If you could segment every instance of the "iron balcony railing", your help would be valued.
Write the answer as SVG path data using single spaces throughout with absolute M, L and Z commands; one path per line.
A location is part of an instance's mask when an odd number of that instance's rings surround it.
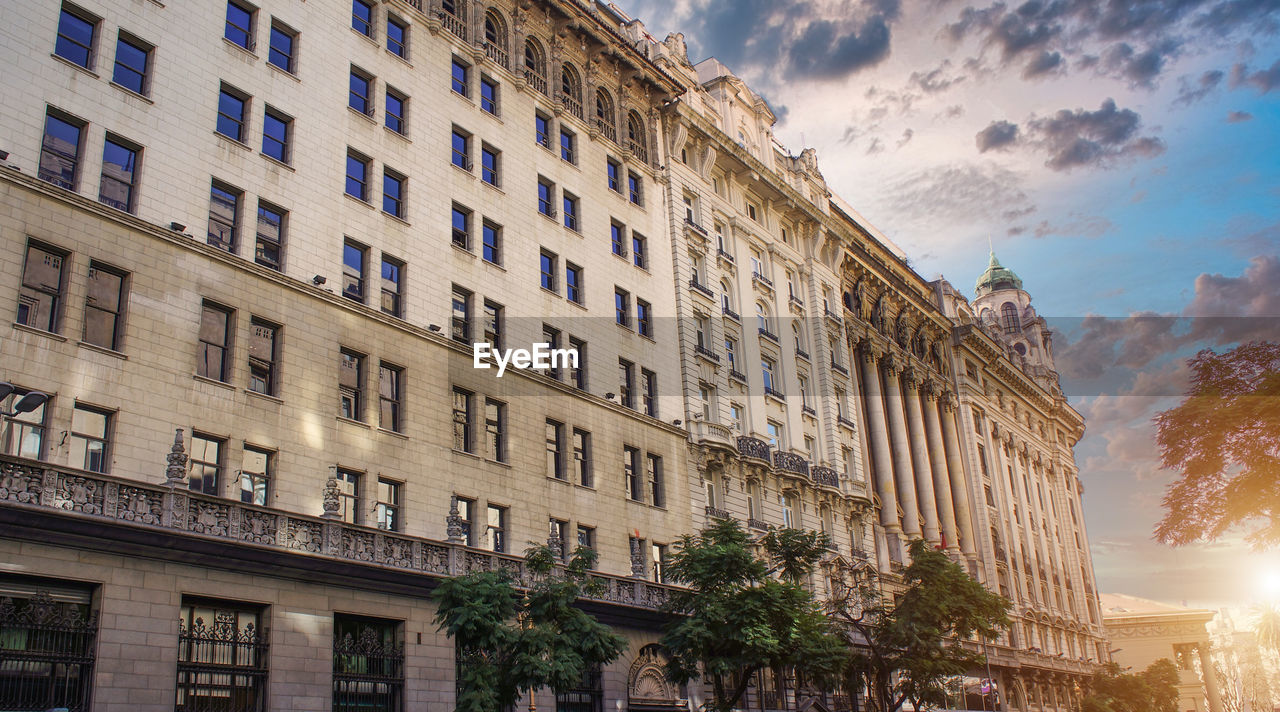
M 400 712 L 403 708 L 403 691 L 405 678 L 404 647 L 383 639 L 373 627 L 365 626 L 357 637 L 349 633 L 334 640 L 333 655 L 333 712 Z
M 266 709 L 267 655 L 268 645 L 262 632 L 251 622 L 242 629 L 237 628 L 235 617 L 223 618 L 224 612 L 218 612 L 219 618 L 208 624 L 200 617 L 189 627 L 180 619 L 177 673 L 177 712 L 261 712 Z
M 40 710 L 65 709 L 74 712 L 89 711 L 96 648 L 97 612 L 89 612 L 87 605 L 54 601 L 49 593 L 41 591 L 29 599 L 0 598 L 0 710 Z

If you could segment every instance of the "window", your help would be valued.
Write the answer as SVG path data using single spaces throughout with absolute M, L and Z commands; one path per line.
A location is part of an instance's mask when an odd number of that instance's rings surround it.
M 550 349 L 557 350 L 562 348 L 561 332 L 553 327 L 544 323 L 542 329 L 542 340 Z M 555 360 L 547 369 L 539 369 L 541 373 L 557 380 L 562 380 L 562 375 L 559 360 Z
M 637 311 L 637 331 L 641 336 L 652 337 L 653 335 L 650 304 L 646 300 L 636 299 Z
M 292 118 L 268 106 L 265 110 L 264 119 L 262 152 L 266 155 L 285 164 L 290 162 L 290 147 L 289 143 L 292 130 Z
M 562 160 L 572 163 L 576 163 L 576 135 L 569 129 L 562 127 L 560 131 L 560 153 Z
M 480 84 L 480 105 L 483 111 L 487 112 L 494 115 L 498 115 L 498 99 L 499 93 L 498 84 L 492 79 L 488 77 L 481 77 Z
M 454 386 L 453 391 L 453 412 L 454 450 L 470 453 L 474 453 L 472 395 L 469 391 Z
M 1007 302 L 1001 306 L 1001 321 L 1003 329 L 1006 333 L 1015 333 L 1021 329 L 1017 307 L 1011 302 Z
M 402 632 L 403 622 L 399 621 L 334 614 L 333 681 L 332 712 L 395 712 L 404 709 L 404 648 Z
M 736 403 L 730 403 L 730 419 L 734 426 L 736 431 L 741 431 L 742 419 L 742 406 Z
M 807 376 L 801 373 L 798 377 L 799 392 L 802 406 L 805 409 L 811 409 L 811 406 L 809 398 L 809 384 Z
M 364 396 L 363 386 L 364 376 L 364 364 L 365 356 L 345 348 L 340 350 L 339 368 L 340 416 L 352 420 L 363 420 Z
M 28 243 L 22 283 L 18 298 L 17 323 L 34 328 L 55 333 L 59 331 L 64 284 L 65 253 L 33 243 Z
M 263 628 L 262 609 L 241 603 L 202 600 L 183 596 L 180 612 L 176 683 L 176 708 L 180 710 L 225 709 L 230 700 L 235 700 L 235 710 L 257 710 L 266 708 L 268 671 L 267 667 L 268 637 Z
M 806 453 L 810 460 L 816 462 L 817 458 L 816 440 L 812 437 L 808 435 L 804 435 L 804 448 Z
M 748 217 L 754 221 L 759 221 L 758 216 L 758 209 L 756 205 L 749 202 L 746 205 Z
M 626 496 L 635 501 L 643 501 L 644 492 L 639 479 L 639 464 L 640 452 L 636 447 L 624 446 L 624 452 L 623 461 Z
M 737 346 L 737 340 L 732 337 L 726 336 L 725 341 L 725 350 L 726 352 L 728 365 L 731 371 L 736 370 Z
M 360 503 L 362 492 L 361 482 L 362 473 L 347 469 L 338 467 L 335 473 L 339 491 L 340 515 L 342 521 L 354 524 L 362 524 L 362 515 Z
M 653 580 L 658 583 L 665 583 L 665 570 L 667 546 L 663 544 L 651 544 L 651 555 L 653 571 Z
M 643 205 L 643 186 L 641 177 L 637 174 L 633 172 L 628 172 L 628 193 L 630 202 L 637 205 Z
M 627 256 L 625 236 L 626 230 L 625 226 L 615 222 L 611 222 L 611 248 L 613 254 L 624 258 Z
M 219 496 L 223 452 L 225 441 L 193 431 L 191 440 L 190 457 L 189 490 L 213 496 Z
M 574 470 L 578 483 L 585 487 L 593 487 L 593 480 L 591 462 L 591 434 L 587 431 L 576 428 L 573 431 L 573 450 Z
M 84 126 L 82 121 L 49 109 L 47 113 L 39 160 L 38 174 L 39 178 L 69 190 L 77 190 L 81 144 Z
M 548 217 L 555 218 L 555 213 L 554 203 L 555 189 L 554 184 L 539 176 L 538 183 L 538 192 L 537 196 L 539 213 Z
M 476 504 L 474 500 L 459 497 L 457 500 L 459 515 L 464 533 L 464 544 L 467 546 L 476 546 L 474 527 L 476 508 Z
M 646 452 L 646 473 L 650 503 L 660 507 L 664 505 L 664 487 L 662 463 L 662 457 Z
M 454 92 L 464 97 L 469 97 L 469 77 L 470 67 L 458 58 L 454 57 L 451 64 L 451 87 Z
M 615 318 L 618 325 L 630 328 L 630 296 L 628 292 L 619 288 L 615 288 Z
M 505 437 L 506 415 L 506 404 L 496 400 L 485 398 L 486 455 L 489 459 L 500 462 L 506 462 L 506 442 Z
M 500 151 L 486 144 L 482 144 L 481 152 L 482 162 L 482 180 L 487 183 L 496 187 L 500 185 L 499 178 L 500 160 Z
M 375 508 L 375 525 L 380 529 L 391 531 L 401 531 L 402 525 L 400 513 L 402 483 L 383 478 L 379 478 L 377 484 L 377 500 Z
M 657 417 L 657 377 L 655 372 L 641 368 L 642 388 L 642 398 L 643 412 L 648 415 L 653 417 Z
M 595 101 L 595 126 L 611 141 L 617 141 L 616 118 L 616 113 L 613 101 L 607 91 L 602 88 L 597 90 Z
M 544 51 L 535 38 L 526 39 L 524 52 L 525 56 L 525 77 L 533 88 L 544 95 L 548 94 L 547 70 Z
M 403 368 L 383 362 L 382 361 L 379 365 L 379 428 L 396 432 L 403 432 Z
M 254 51 L 254 17 L 257 11 L 250 6 L 241 4 L 235 0 L 228 0 L 224 32 L 224 38 L 237 45 L 249 51 Z
M 554 518 L 549 518 L 549 539 L 553 540 L 560 546 L 560 557 L 562 561 L 567 561 L 570 555 L 570 543 L 568 539 L 568 522 Z
M 685 222 L 692 224 L 697 224 L 697 212 L 696 197 L 686 193 L 683 196 L 683 201 L 685 212 Z
M 580 390 L 587 390 L 587 369 L 586 362 L 587 356 L 586 351 L 587 345 L 585 341 L 571 336 L 569 340 L 570 349 L 574 351 L 578 354 L 577 364 L 570 369 L 570 379 L 574 386 Z
M 647 257 L 647 239 L 643 236 L 633 231 L 632 234 L 632 256 L 633 262 L 637 267 L 648 268 Z
M 245 444 L 244 449 L 240 479 L 241 490 L 240 497 L 242 502 L 266 507 L 268 498 L 268 488 L 272 473 L 271 470 L 274 458 L 272 452 L 267 450 Z
M 110 134 L 107 134 L 104 147 L 99 201 L 124 212 L 132 212 L 134 208 L 134 193 L 138 158 L 141 151 L 140 148 Z
M 32 459 L 41 459 L 43 455 L 44 436 L 46 431 L 45 417 L 47 412 L 48 400 L 27 412 L 8 417 L 0 418 L 0 436 L 3 440 L 4 454 Z M 31 392 L 27 389 L 17 388 L 6 399 L 0 399 L 0 407 L 7 411 L 11 411 L 21 398 Z
M 238 142 L 243 142 L 246 134 L 248 96 L 224 83 L 220 90 L 216 128 L 218 133 Z
M 558 293 L 558 287 L 556 279 L 557 269 L 557 256 L 553 253 L 543 249 L 540 254 L 540 283 L 542 288 Z
M 401 135 L 407 134 L 406 113 L 408 98 L 404 95 L 388 86 L 386 93 L 385 106 L 385 124 L 387 128 Z
M 270 34 L 270 43 L 268 55 L 268 63 L 289 73 L 296 73 L 295 61 L 297 38 L 297 32 L 280 23 L 273 21 Z
M 775 450 L 784 446 L 782 425 L 769 419 L 766 426 L 767 439 L 771 447 Z
M 562 480 L 567 478 L 565 463 L 563 441 L 564 425 L 557 421 L 547 418 L 545 431 L 547 462 L 547 475 Z
M 452 226 L 452 241 L 455 246 L 465 250 L 470 250 L 470 233 L 471 211 L 463 206 L 455 203 L 452 208 L 451 218 Z
M 343 258 L 343 296 L 363 304 L 365 299 L 365 267 L 369 248 L 347 239 L 344 243 Z
M 391 216 L 403 219 L 407 216 L 405 203 L 406 197 L 407 179 L 402 175 L 390 169 L 384 168 L 383 201 L 383 211 Z
M 566 191 L 563 194 L 563 214 L 564 226 L 576 231 L 580 231 L 579 214 L 579 199 Z
M 594 549 L 595 528 L 580 524 L 577 527 L 577 547 L 581 548 Z
M 539 145 L 549 150 L 550 148 L 550 118 L 539 112 L 535 114 L 535 142 Z
M 701 412 L 704 420 L 709 421 L 713 421 L 714 405 L 714 388 L 704 384 L 699 384 L 699 395 L 701 403 Z
M 282 248 L 286 223 L 287 211 L 260 200 L 259 199 L 255 251 L 255 263 L 278 271 L 282 269 Z
M 277 371 L 278 355 L 277 336 L 280 327 L 255 317 L 251 318 L 249 346 L 249 365 L 250 373 L 248 390 L 267 395 L 276 395 L 277 387 Z
M 236 252 L 240 211 L 240 201 L 244 193 L 238 189 L 215 180 L 211 185 L 211 198 L 207 241 L 209 245 L 233 254 Z
M 119 271 L 96 262 L 91 262 L 88 274 L 88 282 L 85 306 L 83 342 L 113 350 L 118 350 L 121 334 L 121 318 L 123 314 L 125 275 Z
M 199 326 L 197 375 L 220 381 L 228 381 L 227 354 L 230 346 L 231 322 L 231 310 L 206 301 L 202 305 L 201 321 Z
M 147 84 L 151 46 L 121 31 L 118 36 L 113 76 L 114 83 L 140 95 L 149 94 Z
M 502 261 L 501 256 L 501 248 L 502 242 L 501 237 L 502 227 L 487 220 L 482 222 L 482 256 L 485 261 L 495 264 L 500 265 Z
M 368 201 L 368 176 L 371 160 L 350 149 L 347 155 L 345 190 L 346 194 L 362 201 Z
M 607 184 L 610 190 L 620 193 L 622 192 L 621 173 L 621 166 L 619 162 L 611 158 L 607 158 L 606 163 Z
M 91 472 L 106 473 L 109 468 L 109 431 L 112 413 L 107 411 L 77 403 L 73 413 L 71 428 L 69 464 Z
M 798 502 L 795 493 L 788 492 L 782 496 L 782 504 L 783 524 L 785 528 L 798 528 L 799 524 L 798 511 Z
M 466 344 L 471 342 L 471 303 L 472 295 L 470 291 L 454 285 L 452 293 L 452 314 L 451 335 L 454 340 Z
M 404 263 L 383 253 L 381 273 L 382 278 L 381 295 L 381 308 L 384 313 L 400 318 L 404 317 L 403 304 L 403 280 L 405 265 Z
M 485 547 L 495 552 L 501 553 L 506 551 L 507 547 L 507 521 L 507 507 L 490 504 L 487 507 L 487 515 L 485 535 Z
M 96 30 L 99 20 L 80 9 L 64 4 L 61 10 L 55 44 L 55 54 L 60 57 L 86 69 L 93 69 L 93 53 Z
M 403 59 L 408 59 L 408 54 L 407 48 L 408 40 L 408 24 L 397 18 L 389 15 L 387 19 L 387 49 L 394 55 Z
M 625 407 L 634 408 L 634 388 L 635 368 L 633 363 L 627 360 L 619 358 L 619 377 L 620 403 Z
M 486 298 L 483 303 L 484 315 L 484 341 L 490 344 L 493 350 L 500 351 L 503 347 L 503 306 Z
M 452 164 L 466 171 L 471 171 L 471 166 L 469 153 L 470 149 L 470 135 L 455 126 L 452 131 L 451 141 L 452 159 Z
M 373 37 L 373 5 L 363 0 L 353 0 L 352 5 L 352 28 L 364 35 L 368 37 Z
M 373 78 L 352 65 L 350 72 L 349 97 L 349 107 L 367 116 L 372 116 L 374 110 L 372 100 Z
M 565 278 L 566 284 L 566 296 L 571 302 L 582 304 L 584 300 L 583 283 L 583 271 L 581 267 L 572 263 L 566 262 Z

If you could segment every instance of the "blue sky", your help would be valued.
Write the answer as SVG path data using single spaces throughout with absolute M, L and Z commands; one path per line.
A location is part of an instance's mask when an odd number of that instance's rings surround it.
M 1280 3 L 1276 0 L 1033 0 L 1025 3 L 972 0 L 624 0 L 617 4 L 660 39 L 668 32 L 684 32 L 693 62 L 714 55 L 766 97 L 780 118 L 775 136 L 794 153 L 813 146 L 829 185 L 906 251 L 921 275 L 946 278 L 968 294 L 985 265 L 989 240 L 1003 263 L 1020 274 L 1039 311 L 1063 332 L 1055 345 L 1066 391 L 1088 419 L 1088 435 L 1077 448 L 1100 590 L 1206 607 L 1247 603 L 1256 591 L 1254 569 L 1280 567 L 1280 559 L 1247 551 L 1236 539 L 1174 550 L 1150 540 L 1170 473 L 1159 471 L 1149 418 L 1174 404 L 1185 383 L 1183 360 L 1200 348 L 1280 335 Z M 1164 319 L 1132 319 L 1148 312 Z

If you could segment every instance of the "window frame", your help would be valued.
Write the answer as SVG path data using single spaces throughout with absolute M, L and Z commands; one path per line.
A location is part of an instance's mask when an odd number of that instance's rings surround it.
M 227 11 L 224 17 L 224 31 L 223 38 L 235 45 L 252 53 L 255 49 L 255 42 L 258 7 L 236 0 L 227 0 Z M 243 13 L 247 14 L 247 27 L 241 27 L 232 23 L 231 12 L 233 7 Z M 239 41 L 228 35 L 232 28 L 244 35 L 244 42 Z
M 87 275 L 91 283 L 97 273 L 104 273 L 113 276 L 119 280 L 115 296 L 116 302 L 114 311 L 90 303 L 94 299 L 92 285 L 86 288 L 83 325 L 81 342 L 119 352 L 124 333 L 124 321 L 126 314 L 128 289 L 130 285 L 130 273 L 102 262 L 91 259 Z M 96 312 L 110 314 L 110 342 L 105 344 L 90 340 L 90 314 Z
M 100 179 L 99 202 L 127 213 L 135 213 L 137 200 L 138 174 L 143 150 L 141 146 L 115 134 L 108 132 L 104 142 L 102 168 Z M 128 171 L 129 180 L 125 181 L 108 174 L 107 169 L 109 162 L 106 156 L 112 146 L 130 155 L 128 162 L 132 167 Z M 125 187 L 125 199 L 123 207 L 106 194 L 108 180 Z M 124 165 L 115 162 L 114 165 Z
M 246 390 L 275 398 L 279 389 L 280 336 L 282 329 L 280 325 L 252 315 L 249 326 L 251 333 L 247 353 L 250 376 Z M 254 354 L 254 339 L 259 337 L 254 333 L 254 329 L 269 329 L 271 352 L 268 358 Z M 259 380 L 262 384 L 261 388 L 257 387 Z
M 152 60 L 154 45 L 143 40 L 121 28 L 118 32 L 111 82 L 117 86 L 143 97 L 149 96 L 150 92 Z M 120 45 L 125 45 L 142 54 L 142 66 L 141 70 L 121 60 Z M 122 66 L 126 72 L 137 76 L 137 88 L 120 80 Z
M 291 75 L 297 75 L 297 47 L 299 36 L 297 31 L 273 17 L 270 30 L 267 63 Z M 289 40 L 288 53 L 277 47 L 275 40 L 278 35 Z M 286 59 L 283 65 L 276 61 L 277 54 Z
M 294 118 L 269 105 L 265 105 L 263 120 L 263 140 L 262 153 L 267 156 L 286 165 L 291 165 L 291 141 Z M 280 127 L 283 133 L 283 137 L 274 136 L 270 130 L 273 121 Z M 278 155 L 268 150 L 269 145 L 278 146 Z
M 93 72 L 97 57 L 96 49 L 99 38 L 99 29 L 102 19 L 77 6 L 65 2 L 60 5 L 59 19 L 55 32 L 55 38 L 54 55 L 84 69 Z M 69 16 L 74 19 L 89 25 L 90 34 L 88 46 L 64 32 L 63 21 Z M 83 50 L 84 58 L 83 63 L 76 58 L 62 53 L 63 39 L 72 45 Z
M 339 358 L 339 417 L 359 422 L 365 422 L 366 393 L 365 388 L 367 355 L 346 347 L 340 347 Z M 353 374 L 348 378 L 347 370 L 354 370 Z

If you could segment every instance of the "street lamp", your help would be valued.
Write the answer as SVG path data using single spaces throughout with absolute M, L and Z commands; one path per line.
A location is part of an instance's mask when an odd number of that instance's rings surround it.
M 14 404 L 11 411 L 0 410 L 0 416 L 11 418 L 24 413 L 32 412 L 47 402 L 49 398 L 48 394 L 38 391 L 30 391 L 22 395 Z M 6 382 L 0 382 L 0 402 L 14 393 L 17 389 L 13 384 Z

